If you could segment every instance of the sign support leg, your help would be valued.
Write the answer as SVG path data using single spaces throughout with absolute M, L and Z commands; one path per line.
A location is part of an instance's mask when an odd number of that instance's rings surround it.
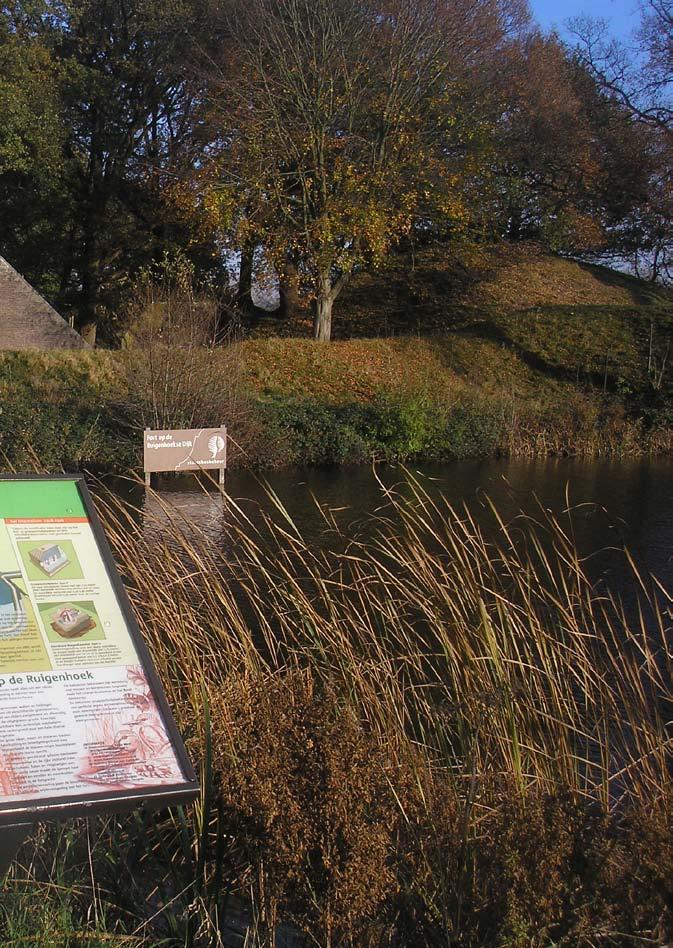
M 29 823 L 23 823 L 0 827 L 0 877 L 4 877 L 11 865 L 21 845 L 33 829 L 35 824 Z
M 151 487 L 151 473 L 145 471 L 144 475 L 145 485 L 146 489 Z M 150 430 L 149 428 L 145 428 L 145 444 L 147 440 L 147 434 Z M 147 452 L 145 448 L 145 455 Z M 147 467 L 147 464 L 144 465 Z M 145 456 L 144 459 L 145 462 Z

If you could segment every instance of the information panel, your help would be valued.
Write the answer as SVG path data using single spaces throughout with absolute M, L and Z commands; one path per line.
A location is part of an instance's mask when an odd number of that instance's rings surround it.
M 49 478 L 0 477 L 0 822 L 125 808 L 151 800 L 157 805 L 189 801 L 199 788 L 137 624 L 82 477 Z
M 214 469 L 223 469 L 227 467 L 227 429 L 223 426 L 218 428 L 166 430 L 146 430 L 144 434 L 144 472 L 149 473 L 191 471 Z

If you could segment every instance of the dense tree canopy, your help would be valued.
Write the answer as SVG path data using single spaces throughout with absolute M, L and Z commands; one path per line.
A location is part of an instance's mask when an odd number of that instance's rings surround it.
M 507 38 L 515 11 L 496 0 L 450 2 L 390 0 L 384 6 L 356 0 L 258 0 L 244 5 L 236 18 L 231 40 L 237 55 L 220 63 L 218 82 L 211 85 L 212 121 L 223 142 L 212 188 L 221 210 L 222 222 L 241 242 L 251 237 L 260 242 L 278 270 L 284 271 L 287 261 L 299 269 L 315 303 L 315 338 L 329 340 L 332 304 L 355 267 L 382 262 L 392 246 L 422 218 L 440 214 L 455 228 L 461 227 L 466 213 L 459 184 L 468 151 L 473 119 L 465 109 L 471 98 L 466 92 L 480 71 L 488 70 Z
M 315 337 L 329 339 L 334 302 L 355 269 L 381 266 L 399 243 L 421 239 L 535 239 L 563 253 L 620 253 L 640 267 L 647 258 L 654 278 L 666 276 L 670 222 L 670 6 L 667 0 L 646 0 L 640 40 L 644 52 L 635 64 L 616 46 L 602 46 L 592 24 L 581 24 L 583 43 L 579 54 L 534 30 L 523 0 L 225 0 L 12 0 L 0 6 L 0 250 L 90 337 L 115 342 L 123 328 L 119 319 L 136 274 L 168 253 L 187 253 L 198 279 L 225 284 L 231 254 L 242 252 L 242 300 L 255 252 L 280 277 L 283 304 L 302 298 L 313 301 Z
M 114 312 L 131 274 L 172 245 L 188 244 L 190 236 L 162 196 L 168 182 L 185 167 L 195 139 L 194 123 L 200 92 L 185 66 L 198 33 L 196 9 L 185 0 L 47 0 L 0 7 L 0 98 L 9 98 L 15 127 L 0 133 L 0 186 L 4 183 L 0 243 L 25 273 L 47 288 L 57 304 L 75 315 L 79 329 L 93 337 L 102 316 L 104 331 L 112 333 Z M 30 244 L 30 219 L 44 220 L 40 244 Z M 22 174 L 26 184 L 21 197 L 7 175 Z M 212 246 L 200 249 L 202 266 L 213 267 Z M 51 271 L 47 280 L 31 257 L 50 262 Z M 15 217 L 17 198 L 24 204 Z
M 647 138 L 621 105 L 602 95 L 586 68 L 575 58 L 571 58 L 557 38 L 532 33 L 519 43 L 508 70 L 499 77 L 498 98 L 499 111 L 493 124 L 489 159 L 483 162 L 473 190 L 473 203 L 480 206 L 484 232 L 511 240 L 535 239 L 558 251 L 575 253 L 615 247 L 612 229 L 647 192 L 650 163 Z

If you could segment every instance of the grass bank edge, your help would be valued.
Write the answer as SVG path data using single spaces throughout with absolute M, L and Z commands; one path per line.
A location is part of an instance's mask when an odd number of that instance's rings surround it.
M 169 427 L 192 427 L 227 420 L 241 451 L 233 453 L 234 463 L 259 468 L 288 465 L 354 464 L 374 460 L 425 460 L 498 456 L 623 456 L 670 451 L 673 435 L 673 410 L 669 393 L 646 373 L 647 328 L 644 321 L 631 341 L 617 343 L 617 324 L 635 332 L 623 314 L 615 316 L 612 361 L 574 353 L 583 364 L 572 369 L 567 356 L 545 350 L 547 335 L 531 349 L 537 331 L 534 320 L 527 320 L 526 341 L 511 330 L 509 344 L 461 331 L 436 337 L 354 340 L 322 346 L 298 339 L 248 340 L 225 349 L 188 354 L 195 381 L 188 414 L 171 388 L 170 369 L 161 387 L 169 392 L 162 416 Z M 154 384 L 139 369 L 147 355 L 122 350 L 78 353 L 24 351 L 0 354 L 0 445 L 8 463 L 24 468 L 36 453 L 47 467 L 121 471 L 140 467 L 142 431 L 153 412 Z

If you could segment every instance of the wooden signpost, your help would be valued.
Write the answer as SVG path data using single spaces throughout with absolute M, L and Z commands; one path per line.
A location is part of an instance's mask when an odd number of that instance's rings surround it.
M 1 476 L 0 481 L 0 741 L 0 871 L 6 870 L 23 838 L 37 821 L 127 810 L 141 806 L 161 807 L 189 802 L 198 794 L 198 783 L 140 631 L 83 477 Z
M 219 470 L 218 482 L 221 489 L 224 484 L 224 474 L 227 464 L 227 430 L 225 426 L 214 428 L 163 430 L 146 429 L 144 435 L 144 469 L 146 486 L 151 486 L 151 473 L 184 471 L 194 473 L 200 470 Z

